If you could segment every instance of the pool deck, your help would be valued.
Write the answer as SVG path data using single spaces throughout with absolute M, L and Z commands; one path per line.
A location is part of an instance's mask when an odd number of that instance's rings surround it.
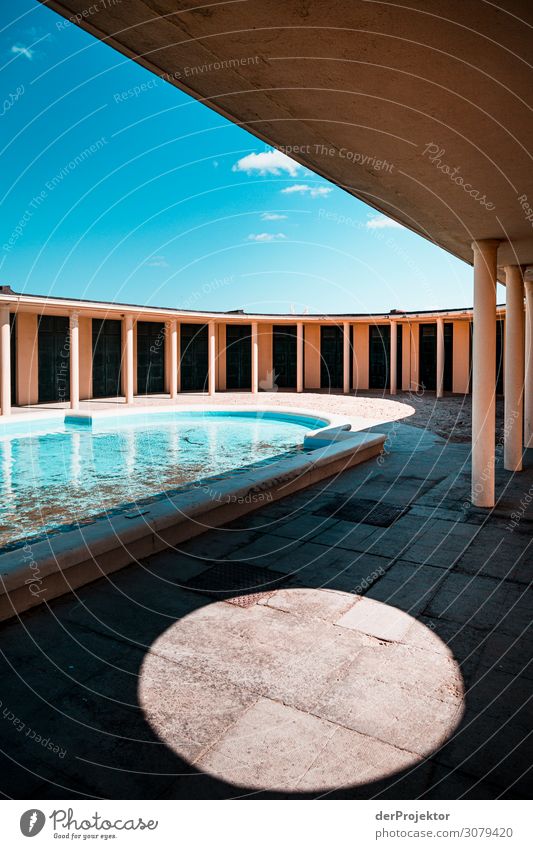
M 385 454 L 180 546 L 178 550 L 163 552 L 0 626 L 2 792 L 13 798 L 232 798 L 236 797 L 435 798 L 525 798 L 529 787 L 532 671 L 527 636 L 532 610 L 533 451 L 528 452 L 525 471 L 516 476 L 497 468 L 498 505 L 493 512 L 469 508 L 469 447 L 401 422 L 378 426 L 389 435 Z M 333 395 L 338 413 L 346 399 Z
M 297 410 L 302 408 L 333 416 L 340 415 L 351 420 L 353 429 L 401 419 L 410 415 L 414 410 L 410 404 L 410 393 L 401 393 L 396 400 L 391 397 L 384 399 L 377 395 L 371 397 L 348 395 L 335 391 L 308 391 L 299 394 L 281 390 L 274 392 L 260 392 L 256 395 L 246 392 L 218 392 L 211 396 L 201 392 L 180 393 L 176 400 L 171 399 L 168 394 L 135 397 L 133 404 L 127 407 L 124 398 L 112 398 L 80 401 L 79 413 L 112 411 L 130 413 L 138 408 L 153 407 L 198 407 L 202 408 L 233 407 L 247 407 L 258 409 L 264 406 L 271 408 L 288 406 Z M 6 422 L 29 416 L 35 418 L 62 416 L 71 409 L 67 401 L 23 407 L 13 407 L 11 416 L 6 418 Z

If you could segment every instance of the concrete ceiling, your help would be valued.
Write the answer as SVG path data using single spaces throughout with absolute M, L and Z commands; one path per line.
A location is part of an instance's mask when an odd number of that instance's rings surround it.
M 404 4 L 377 0 L 232 0 L 201 5 L 197 0 L 106 0 L 90 6 L 86 0 L 46 0 L 45 4 L 70 19 L 75 15 L 83 28 L 272 145 L 290 152 L 292 157 L 345 190 L 468 262 L 472 262 L 471 239 L 502 238 L 498 263 L 533 263 L 533 69 L 530 60 L 533 30 L 532 0 L 504 0 L 497 5 L 483 0 L 405 0 Z

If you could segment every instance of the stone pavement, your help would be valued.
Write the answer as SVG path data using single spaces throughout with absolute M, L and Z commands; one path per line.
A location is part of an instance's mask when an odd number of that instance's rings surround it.
M 413 392 L 399 392 L 394 396 L 380 394 L 383 401 L 392 400 L 406 403 L 413 411 L 409 418 L 408 423 L 413 426 L 428 429 L 447 440 L 470 443 L 472 427 L 472 400 L 471 395 L 445 394 L 444 399 L 437 399 L 434 391 L 419 391 Z M 504 398 L 500 395 L 496 395 L 496 439 L 498 443 L 504 440 Z M 364 393 L 368 396 L 372 393 Z
M 468 506 L 469 476 L 468 447 L 403 424 L 386 424 L 389 436 L 385 455 L 289 498 L 271 504 L 228 527 L 203 534 L 177 551 L 164 552 L 0 627 L 2 792 L 14 798 L 231 798 L 235 797 L 420 798 L 524 798 L 531 761 L 531 670 L 527 630 L 530 624 L 533 509 L 533 458 L 530 451 L 525 472 L 514 476 L 498 468 L 499 506 L 491 513 Z

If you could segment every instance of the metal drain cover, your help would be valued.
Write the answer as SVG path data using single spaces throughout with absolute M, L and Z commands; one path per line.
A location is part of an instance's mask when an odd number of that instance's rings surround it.
M 279 587 L 287 583 L 287 576 L 278 572 L 246 563 L 219 563 L 181 585 L 188 589 L 242 607 L 252 606 L 262 599 L 271 596 Z
M 339 496 L 315 511 L 315 515 L 331 517 L 355 523 L 362 523 L 380 527 L 388 527 L 405 514 L 409 508 L 392 505 L 385 502 L 368 499 L 349 499 Z

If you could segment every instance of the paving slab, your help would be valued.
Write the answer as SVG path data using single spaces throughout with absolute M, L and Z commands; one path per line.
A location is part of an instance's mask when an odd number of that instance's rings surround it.
M 279 571 L 290 572 L 295 568 L 325 554 L 326 547 L 316 546 L 311 542 L 304 543 L 300 540 L 276 535 L 271 533 L 258 535 L 255 540 L 249 544 L 244 546 L 229 559 L 250 563 Z
M 462 770 L 436 765 L 431 777 L 430 785 L 422 794 L 421 798 L 440 800 L 444 799 L 479 800 L 497 799 L 501 793 L 501 788 L 496 784 L 477 776 L 470 775 Z
M 336 624 L 340 627 L 362 632 L 375 638 L 390 641 L 400 641 L 406 636 L 413 623 L 412 617 L 403 611 L 381 602 L 370 598 L 361 598 L 353 607 L 337 620 Z
M 499 632 L 495 632 L 487 636 L 481 647 L 480 654 L 480 667 L 485 668 L 493 668 L 511 675 L 521 675 L 531 681 L 533 677 L 533 666 L 531 659 L 529 632 L 519 636 L 515 636 Z
M 465 686 L 470 686 L 476 679 L 477 671 L 480 665 L 485 643 L 488 636 L 487 632 L 475 629 L 450 620 L 438 619 L 431 619 L 424 616 L 417 616 L 402 642 L 454 658 L 460 669 Z
M 350 677 L 375 680 L 400 686 L 415 693 L 459 705 L 464 696 L 464 688 L 460 669 L 452 657 L 413 646 L 396 643 L 382 643 L 376 642 L 360 649 L 348 673 Z
M 277 536 L 284 537 L 298 541 L 314 540 L 319 536 L 323 534 L 327 534 L 329 530 L 335 527 L 338 523 L 336 519 L 324 518 L 319 518 L 311 513 L 303 512 L 297 517 L 287 521 L 277 528 L 275 532 Z
M 368 541 L 368 551 L 373 554 L 398 559 L 404 558 L 418 536 L 420 529 L 423 525 L 425 520 L 408 516 L 407 515 L 390 527 L 377 529 L 376 534 Z
M 326 562 L 324 558 L 316 558 L 307 565 L 303 566 L 292 574 L 291 583 L 295 586 L 302 586 L 319 587 L 346 592 L 355 595 L 364 595 L 372 585 L 382 577 L 390 566 L 390 561 L 386 558 L 369 554 L 337 550 L 337 556 Z
M 333 735 L 329 737 L 324 747 L 318 754 L 311 766 L 298 782 L 297 790 L 318 793 L 327 788 L 355 787 L 379 781 L 407 769 L 411 769 L 422 762 L 421 758 L 376 739 L 339 726 Z
M 333 591 L 325 589 L 319 590 L 294 587 L 296 588 L 278 590 L 260 603 L 272 608 L 297 616 L 305 617 L 322 620 L 329 622 L 335 622 L 338 618 L 355 604 L 356 598 L 343 592 Z
M 405 561 L 397 561 L 366 593 L 367 598 L 376 600 L 409 613 L 412 617 L 418 615 L 428 604 L 430 600 L 436 593 L 440 585 L 444 579 L 444 575 L 441 569 L 427 565 L 419 565 Z
M 237 608 L 224 602 L 218 602 L 198 610 L 163 633 L 152 645 L 153 652 L 181 666 L 198 681 L 227 683 L 304 710 L 335 680 L 343 668 L 353 660 L 366 641 L 362 635 L 344 631 L 327 622 L 315 619 L 298 617 L 264 605 L 257 605 L 247 609 Z
M 337 730 L 335 725 L 282 704 L 262 698 L 240 718 L 197 764 L 201 769 L 247 788 L 296 791 L 301 780 L 324 749 L 327 743 Z M 324 784 L 320 789 L 327 789 L 332 785 Z M 327 782 L 327 777 L 323 775 L 322 780 Z
M 466 524 L 446 522 L 438 519 L 434 520 L 428 519 L 420 530 L 416 538 L 403 555 L 404 559 L 448 569 L 452 567 L 458 558 L 464 557 L 470 549 L 474 537 L 479 532 L 479 528 Z
M 85 588 L 77 594 L 77 601 L 64 616 L 69 625 L 76 624 L 89 630 L 96 631 L 115 640 L 130 642 L 142 649 L 148 649 L 154 637 L 176 620 L 202 604 L 198 596 L 183 589 L 181 578 L 177 581 L 157 579 L 150 573 L 132 569 L 131 576 L 121 572 L 114 582 L 103 580 L 89 589 Z
M 333 522 L 326 526 L 320 525 L 320 529 L 314 538 L 314 542 L 324 545 L 331 546 L 354 551 L 364 552 L 368 550 L 369 544 L 372 539 L 379 535 L 379 530 L 375 526 L 362 523 L 356 523 L 341 520 Z M 312 520 L 317 527 L 317 518 L 313 516 Z
M 253 541 L 256 535 L 256 530 L 239 530 L 227 528 L 220 528 L 203 534 L 179 546 L 179 553 L 191 556 L 183 559 L 183 571 L 185 576 L 186 570 L 185 566 L 189 566 L 189 572 L 184 579 L 194 576 L 194 558 L 208 559 L 212 561 L 224 559 L 227 555 L 236 551 Z M 151 558 L 152 563 L 171 561 L 173 552 L 167 550 Z
M 487 527 L 481 527 L 472 543 L 460 558 L 457 564 L 459 570 L 472 574 L 497 578 L 501 580 L 511 580 L 527 584 L 531 583 L 532 573 L 533 547 L 531 543 L 531 538 L 526 541 L 520 534 L 515 534 L 501 528 Z
M 429 755 L 448 739 L 460 720 L 462 709 L 461 702 L 437 700 L 390 682 L 383 682 L 373 678 L 364 678 L 351 675 L 342 678 L 324 692 L 313 708 L 313 713 L 322 718 L 379 740 L 395 747 L 423 756 Z
M 523 722 L 526 735 L 529 725 L 533 719 L 533 694 L 531 686 L 531 680 L 520 674 L 513 675 L 494 668 L 480 667 L 477 679 L 468 689 L 466 693 L 466 699 L 470 710 L 479 715 L 486 714 L 496 717 L 503 724 L 512 714 L 516 723 Z
M 483 576 L 473 576 L 456 573 L 447 576 L 428 605 L 425 612 L 430 616 L 454 620 L 478 628 L 486 630 L 496 628 L 506 633 L 517 634 L 525 633 L 530 624 L 531 592 L 516 584 Z
M 525 730 L 522 722 L 518 722 L 510 715 L 503 724 L 496 718 L 488 714 L 477 715 L 473 712 L 467 711 L 457 732 L 450 739 L 435 755 L 435 761 L 449 767 L 457 768 L 477 778 L 495 784 L 503 790 L 518 781 L 524 778 L 533 758 L 533 737 Z M 516 797 L 520 797 L 520 789 L 515 787 Z M 517 764 L 522 764 L 521 768 L 517 768 Z
M 193 763 L 235 723 L 248 707 L 257 702 L 258 696 L 240 687 L 226 683 L 200 680 L 195 676 L 187 674 L 189 670 L 150 652 L 146 657 L 139 674 L 138 699 L 147 721 L 159 737 L 178 755 Z

